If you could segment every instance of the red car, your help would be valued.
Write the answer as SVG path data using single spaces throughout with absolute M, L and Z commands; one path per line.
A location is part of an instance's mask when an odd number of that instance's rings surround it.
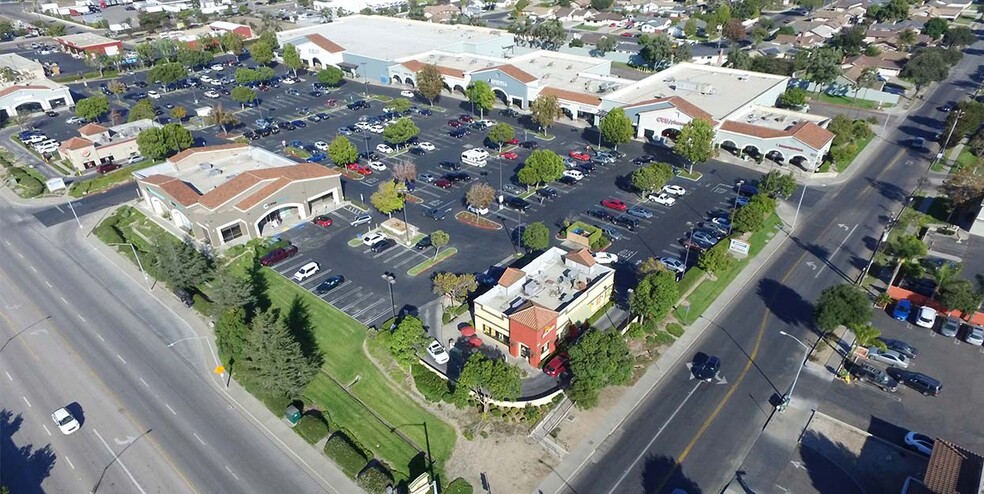
M 624 213 L 628 208 L 627 204 L 621 200 L 608 198 L 601 201 L 601 205 Z
M 511 151 L 507 151 L 500 154 L 501 157 L 507 159 L 513 160 L 518 158 L 520 156 L 516 153 Z
M 458 120 L 450 120 L 446 123 L 450 126 L 454 128 L 460 127 L 462 124 L 463 123 Z
M 544 373 L 551 377 L 556 377 L 567 371 L 567 363 L 569 356 L 565 351 L 565 353 L 561 353 L 554 356 L 544 365 L 543 369 Z
M 331 217 L 327 215 L 320 215 L 313 218 L 313 223 L 319 226 L 325 227 L 329 227 L 334 223 Z
M 449 180 L 441 178 L 434 182 L 434 184 L 438 187 L 443 189 L 447 189 L 451 188 L 454 184 Z
M 513 145 L 519 145 L 520 141 L 516 138 L 512 138 L 504 143 L 504 144 Z
M 121 168 L 121 165 L 114 163 L 108 163 L 102 164 L 97 166 L 96 169 L 97 173 L 104 174 Z
M 583 152 L 577 151 L 571 151 L 568 155 L 572 158 L 579 161 L 588 161 L 591 159 L 590 155 Z
M 365 176 L 371 175 L 372 171 L 365 165 L 357 163 L 352 163 L 346 166 L 348 169 Z
M 621 34 L 621 37 L 632 37 L 636 36 L 632 33 L 626 32 Z
M 326 103 L 328 107 L 332 107 L 336 106 L 338 102 L 337 101 L 336 99 L 328 99 Z
M 260 264 L 264 266 L 270 266 L 293 256 L 298 253 L 298 248 L 292 244 L 288 246 L 274 249 L 265 255 L 260 260 Z
M 471 123 L 473 120 L 472 116 L 471 116 L 467 114 L 463 114 L 459 116 L 458 120 L 463 123 Z

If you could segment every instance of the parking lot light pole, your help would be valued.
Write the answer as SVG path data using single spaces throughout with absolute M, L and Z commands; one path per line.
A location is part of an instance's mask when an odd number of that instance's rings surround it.
M 785 408 L 791 401 L 799 376 L 807 361 L 811 350 L 811 347 L 795 336 L 780 329 L 779 334 L 785 336 L 789 337 L 796 341 L 801 346 L 805 349 L 805 352 L 802 364 L 798 368 L 793 381 L 788 392 L 784 395 L 778 411 L 783 411 Z
M 691 232 L 690 233 L 690 239 L 693 243 L 693 235 L 694 231 L 695 223 L 689 221 L 685 223 L 690 227 Z M 687 247 L 685 252 L 685 256 L 684 265 L 686 266 L 688 265 L 689 255 L 691 248 Z
M 366 69 L 366 62 L 361 62 L 362 74 L 364 79 L 365 91 L 365 97 L 367 98 L 369 97 L 368 88 L 368 75 Z
M 396 318 L 397 314 L 395 307 L 395 300 L 393 290 L 393 286 L 396 282 L 395 275 L 389 272 L 386 272 L 381 275 L 381 278 L 387 282 L 387 286 L 389 290 L 389 294 L 391 299 L 391 305 L 392 309 L 393 317 Z

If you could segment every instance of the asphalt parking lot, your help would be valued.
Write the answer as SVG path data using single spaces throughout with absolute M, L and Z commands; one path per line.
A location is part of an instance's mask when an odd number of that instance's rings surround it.
M 918 327 L 910 322 L 896 321 L 885 311 L 877 310 L 873 323 L 885 337 L 902 340 L 918 348 L 920 354 L 909 364 L 909 369 L 934 377 L 944 385 L 939 397 L 924 396 L 915 390 L 901 385 L 896 393 L 884 392 L 869 384 L 855 381 L 850 384 L 834 381 L 830 394 L 821 407 L 824 412 L 857 427 L 897 444 L 901 444 L 906 432 L 910 430 L 950 440 L 973 451 L 984 452 L 984 431 L 978 425 L 974 417 L 984 405 L 984 386 L 977 372 L 984 364 L 984 349 L 963 342 L 963 331 L 955 338 L 942 337 L 937 331 Z

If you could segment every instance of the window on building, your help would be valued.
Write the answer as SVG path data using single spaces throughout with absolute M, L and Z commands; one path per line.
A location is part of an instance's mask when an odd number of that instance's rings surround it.
M 530 350 L 528 346 L 520 344 L 520 357 L 528 359 L 530 356 Z
M 220 233 L 224 244 L 232 241 L 243 236 L 242 226 L 239 223 L 226 227 L 220 230 Z
M 549 351 L 549 347 L 550 347 L 549 343 L 547 343 L 543 345 L 540 351 L 540 354 L 543 355 L 548 353 Z

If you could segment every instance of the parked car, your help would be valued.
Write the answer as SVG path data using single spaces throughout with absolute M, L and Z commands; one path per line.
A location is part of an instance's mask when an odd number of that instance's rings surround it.
M 425 173 L 421 173 L 418 177 L 418 181 L 419 180 L 425 183 L 432 183 L 437 180 L 436 176 L 428 172 L 423 172 Z
M 422 214 L 427 217 L 437 221 L 445 220 L 447 214 L 451 209 L 434 208 L 430 208 Z
M 301 282 L 315 274 L 320 271 L 320 265 L 316 262 L 311 261 L 307 263 L 299 268 L 292 277 L 293 280 L 297 282 Z
M 662 187 L 661 192 L 677 196 L 682 196 L 687 192 L 684 188 L 678 185 L 666 185 Z
M 918 433 L 910 430 L 904 437 L 904 444 L 909 449 L 924 455 L 928 457 L 931 456 L 935 440 L 924 434 Z
M 876 347 L 868 348 L 868 359 L 884 363 L 894 367 L 907 368 L 909 364 L 909 359 L 900 353 L 893 350 L 882 350 Z
M 637 219 L 628 215 L 623 214 L 615 217 L 611 219 L 611 223 L 615 225 L 620 226 L 627 229 L 631 231 L 635 231 L 639 224 Z
M 640 218 L 646 219 L 650 219 L 654 217 L 654 213 L 650 210 L 646 208 L 639 206 L 634 206 L 625 211 L 630 215 Z
M 276 248 L 264 255 L 260 260 L 260 264 L 264 266 L 271 266 L 293 256 L 298 253 L 298 248 L 293 245 L 288 245 L 288 246 Z
M 507 207 L 521 212 L 525 212 L 530 209 L 531 205 L 529 202 L 521 198 L 513 196 L 506 197 L 503 204 Z
M 563 177 L 568 177 L 576 181 L 581 181 L 584 177 L 583 171 L 578 170 L 565 170 L 563 173 Z
M 879 337 L 878 340 L 884 342 L 889 350 L 893 350 L 905 356 L 911 360 L 917 357 L 919 352 L 917 348 L 903 341 L 884 337 Z
M 325 227 L 330 227 L 333 223 L 332 218 L 328 215 L 318 215 L 313 219 L 313 223 L 320 226 Z
M 315 289 L 315 293 L 318 295 L 322 295 L 330 291 L 344 283 L 345 279 L 342 275 L 335 275 L 328 278 L 317 286 Z
M 651 194 L 648 196 L 648 200 L 660 205 L 668 206 L 672 206 L 676 202 L 676 198 L 666 193 L 662 193 L 658 194 Z
M 362 236 L 362 243 L 367 246 L 371 246 L 376 243 L 386 238 L 386 235 L 380 232 L 372 232 L 366 234 Z
M 600 264 L 609 264 L 618 263 L 619 259 L 617 255 L 607 252 L 598 252 L 593 254 L 593 257 L 596 262 Z
M 967 327 L 964 334 L 964 340 L 965 342 L 975 346 L 980 346 L 984 345 L 984 328 L 979 326 L 975 326 L 963 325 Z
M 410 90 L 404 90 L 400 92 L 401 96 L 409 98 L 413 98 L 416 94 L 412 91 Z
M 96 172 L 100 174 L 104 174 L 121 168 L 121 165 L 115 163 L 109 162 L 111 163 L 107 163 L 101 164 L 96 167 Z
M 850 368 L 851 373 L 859 380 L 864 382 L 868 382 L 876 386 L 885 391 L 894 392 L 898 390 L 898 381 L 892 378 L 883 370 L 875 366 L 863 362 L 858 364 L 853 364 Z
M 937 317 L 937 310 L 927 306 L 921 306 L 917 313 L 916 325 L 925 328 L 933 328 Z
M 628 209 L 628 205 L 623 201 L 616 199 L 609 198 L 601 200 L 601 205 L 618 211 L 623 212 Z
M 698 230 L 693 232 L 692 238 L 696 241 L 708 244 L 712 246 L 716 244 L 719 240 L 719 239 L 707 231 Z
M 569 356 L 566 352 L 555 355 L 549 359 L 543 368 L 544 373 L 551 377 L 557 377 L 567 371 L 567 365 Z
M 80 424 L 71 412 L 67 408 L 63 407 L 56 410 L 52 413 L 51 418 L 61 432 L 65 435 L 69 435 L 80 429 Z
M 892 315 L 893 318 L 902 321 L 907 321 L 911 313 L 912 307 L 912 302 L 906 299 L 900 299 L 896 304 L 893 310 Z
M 721 362 L 719 358 L 715 356 L 709 355 L 699 352 L 695 356 L 691 364 L 691 371 L 695 378 L 707 382 L 712 381 L 720 370 Z
M 418 241 L 414 246 L 416 250 L 425 250 L 433 246 L 430 235 L 425 237 Z
M 387 250 L 392 247 L 396 245 L 394 240 L 387 238 L 385 238 L 374 243 L 370 246 L 370 250 L 374 253 L 379 253 Z
M 461 167 L 460 163 L 455 162 L 451 161 L 442 161 L 437 165 L 441 168 L 453 171 L 458 171 Z
M 950 317 L 945 319 L 939 330 L 941 335 L 947 337 L 956 337 L 961 323 L 959 319 L 954 317 Z
M 614 215 L 604 210 L 596 209 L 591 209 L 587 211 L 586 210 L 586 214 L 595 218 L 605 221 L 611 221 L 614 219 Z
M 376 151 L 382 153 L 386 154 L 390 154 L 394 152 L 394 151 L 390 146 L 381 143 L 376 146 Z
M 592 157 L 586 153 L 578 151 L 571 151 L 568 155 L 572 158 L 579 161 L 589 161 Z
M 367 213 L 361 213 L 354 218 L 350 223 L 351 226 L 358 226 L 369 223 L 373 220 L 371 214 Z
M 558 193 L 556 189 L 552 187 L 544 187 L 536 190 L 536 195 L 546 199 L 550 199 L 558 196 Z
M 671 271 L 681 274 L 685 272 L 686 266 L 683 261 L 677 258 L 665 256 L 658 258 L 658 261 Z
M 617 229 L 613 227 L 609 226 L 602 226 L 599 227 L 605 236 L 612 240 L 620 240 L 624 238 L 624 235 Z
M 448 364 L 450 357 L 448 353 L 441 344 L 435 338 L 427 347 L 427 353 L 440 365 Z

